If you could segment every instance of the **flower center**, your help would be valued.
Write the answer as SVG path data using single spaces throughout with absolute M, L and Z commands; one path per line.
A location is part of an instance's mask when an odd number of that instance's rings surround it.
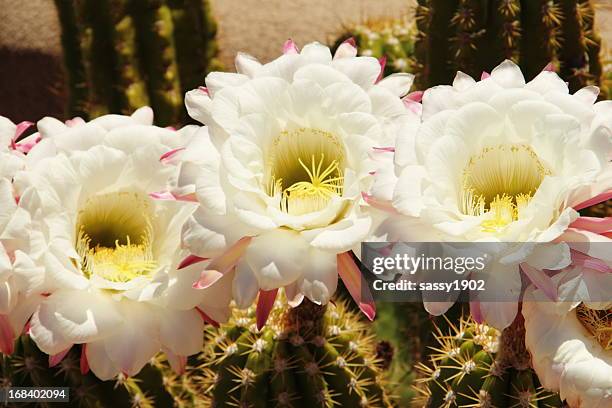
M 152 253 L 153 232 L 152 227 L 153 212 L 148 197 L 143 194 L 128 192 L 120 192 L 93 196 L 86 201 L 79 211 L 77 222 L 77 237 L 76 248 L 81 259 L 82 271 L 88 278 L 95 275 L 113 282 L 127 282 L 137 277 L 149 275 L 157 266 Z
M 576 309 L 576 314 L 579 321 L 603 348 L 607 351 L 612 351 L 612 309 L 602 310 L 598 310 L 589 308 L 583 304 L 580 304 Z
M 461 194 L 462 212 L 467 215 L 478 216 L 487 214 L 487 219 L 481 223 L 483 232 L 499 232 L 510 223 L 517 220 L 546 175 L 550 174 L 531 147 L 523 144 L 511 144 L 484 148 L 479 154 L 471 157 L 463 172 L 463 182 Z
M 343 174 L 345 155 L 343 146 L 333 134 L 319 130 L 307 128 L 302 128 L 292 131 L 283 131 L 274 140 L 269 150 L 266 171 L 267 193 L 273 197 L 280 195 L 280 209 L 292 215 L 301 215 L 322 210 L 334 196 L 342 196 L 344 179 Z

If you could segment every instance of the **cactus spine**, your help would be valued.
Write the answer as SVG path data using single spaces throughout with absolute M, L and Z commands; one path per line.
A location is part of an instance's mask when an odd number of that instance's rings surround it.
M 138 107 L 149 104 L 154 108 L 158 125 L 176 125 L 187 119 L 182 94 L 202 83 L 207 72 L 220 67 L 216 59 L 217 47 L 215 40 L 216 26 L 207 0 L 55 0 L 62 27 L 62 41 L 70 94 L 68 113 L 89 118 L 112 112 L 130 113 Z
M 430 356 L 430 365 L 419 364 L 417 368 L 422 373 L 416 387 L 420 395 L 416 406 L 436 408 L 467 407 L 493 408 L 512 407 L 520 408 L 555 407 L 563 407 L 559 396 L 546 391 L 541 388 L 536 375 L 529 366 L 529 355 L 524 346 L 524 332 L 523 323 L 519 317 L 513 325 L 501 333 L 495 329 L 463 318 L 457 327 L 451 324 L 451 330 L 446 334 L 437 328 L 437 347 L 431 347 L 434 351 Z
M 505 0 L 493 1 L 471 0 L 420 0 L 417 11 L 419 33 L 416 48 L 424 51 L 417 54 L 420 75 L 419 82 L 424 87 L 450 83 L 456 71 L 461 70 L 477 78 L 482 71 L 489 71 L 506 58 L 512 59 L 519 63 L 527 78 L 533 78 L 551 61 L 559 66 L 561 76 L 570 83 L 570 88 L 574 90 L 591 83 L 599 83 L 601 72 L 601 62 L 599 58 L 600 39 L 593 29 L 594 9 L 591 0 Z

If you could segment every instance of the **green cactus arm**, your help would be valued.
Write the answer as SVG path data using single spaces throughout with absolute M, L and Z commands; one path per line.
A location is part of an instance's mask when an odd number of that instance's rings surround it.
M 253 348 L 249 354 L 244 369 L 254 374 L 253 383 L 247 383 L 241 388 L 241 401 L 249 403 L 253 408 L 266 408 L 268 405 L 268 388 L 272 366 L 272 353 L 275 343 L 273 329 L 265 328 L 260 336 L 253 344 Z
M 136 40 L 136 31 L 134 19 L 129 13 L 129 0 L 110 0 L 111 6 L 111 21 L 113 25 L 112 38 L 116 61 L 115 62 L 114 73 L 117 79 L 117 84 L 116 84 L 121 112 L 125 114 L 130 114 L 140 107 L 145 106 L 150 104 L 142 67 L 138 55 L 138 44 Z
M 240 390 L 238 385 L 232 380 L 235 378 L 233 372 L 242 368 L 247 361 L 249 348 L 251 347 L 252 334 L 248 331 L 244 331 L 240 337 L 233 343 L 229 345 L 229 349 L 226 348 L 226 352 L 215 361 L 215 367 L 217 371 L 217 378 L 216 385 L 213 390 L 212 395 L 213 401 L 229 401 L 232 397 L 236 400 L 240 401 Z
M 541 72 L 546 65 L 552 62 L 555 58 L 555 52 L 559 47 L 558 41 L 556 33 L 561 22 L 561 15 L 560 10 L 554 2 L 547 0 L 523 0 L 521 3 L 521 29 L 520 52 L 520 65 L 527 80 L 531 79 Z
M 559 5 L 562 15 L 561 30 L 561 34 L 563 41 L 563 47 L 559 49 L 560 72 L 563 78 L 567 80 L 572 91 L 576 91 L 585 85 L 587 80 L 588 60 L 586 50 L 587 40 L 584 34 L 585 15 L 580 2 L 576 0 L 558 0 Z
M 134 9 L 133 16 L 136 22 L 137 32 L 137 40 L 140 45 L 140 58 L 147 74 L 148 92 L 151 103 L 156 115 L 156 123 L 162 126 L 175 125 L 180 122 L 183 106 L 183 102 L 179 76 L 173 35 L 174 27 L 170 9 L 163 0 L 134 0 Z
M 429 0 L 430 23 L 427 30 L 429 59 L 427 66 L 428 70 L 426 74 L 428 78 L 426 85 L 428 87 L 443 84 L 447 84 L 451 83 L 455 73 L 453 69 L 450 39 L 456 36 L 456 31 L 451 21 L 457 9 L 458 4 L 458 0 Z
M 87 117 L 87 110 L 89 98 L 88 88 L 86 84 L 85 65 L 84 67 L 83 54 L 79 38 L 81 34 L 81 26 L 77 20 L 77 12 L 72 0 L 55 0 L 56 7 L 58 12 L 59 19 L 62 29 L 61 39 L 63 50 L 64 63 L 67 75 L 69 92 L 68 115 Z

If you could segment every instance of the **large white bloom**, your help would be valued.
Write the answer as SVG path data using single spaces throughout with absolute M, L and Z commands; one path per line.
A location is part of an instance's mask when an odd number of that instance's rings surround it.
M 356 48 L 347 42 L 343 44 L 333 58 L 328 48 L 318 43 L 307 44 L 300 53 L 292 42 L 288 42 L 282 57 L 263 65 L 248 55 L 239 54 L 236 59 L 237 74 L 214 72 L 206 77 L 207 87 L 188 92 L 186 102 L 190 115 L 208 126 L 211 138 L 197 137 L 179 156 L 181 173 L 175 194 L 182 195 L 194 194 L 201 205 L 184 230 L 183 241 L 193 255 L 206 258 L 219 256 L 229 245 L 236 254 L 237 269 L 228 271 L 233 277 L 233 294 L 239 306 L 246 307 L 253 301 L 259 289 L 267 292 L 285 286 L 290 298 L 298 301 L 302 294 L 317 303 L 326 303 L 335 291 L 339 272 L 355 296 L 360 297 L 358 271 L 347 251 L 356 248 L 370 233 L 373 222 L 371 213 L 363 209 L 362 193 L 369 190 L 381 155 L 389 154 L 398 126 L 415 118 L 399 98 L 411 88 L 412 76 L 404 74 L 389 77 L 377 82 L 381 72 L 380 62 L 370 57 L 356 57 Z M 373 307 L 362 302 L 362 309 L 373 316 Z
M 32 123 L 26 122 L 15 124 L 6 118 L 0 116 L 0 351 L 9 355 L 12 351 L 14 338 L 20 334 L 26 321 L 31 313 L 31 302 L 26 301 L 27 293 L 27 288 L 35 285 L 37 270 L 22 249 L 29 238 L 24 228 L 29 219 L 29 214 L 17 205 L 18 198 L 15 194 L 12 183 L 14 175 L 25 166 L 25 158 L 24 153 L 36 142 L 37 136 L 30 137 L 18 142 L 17 141 L 22 134 Z
M 386 174 L 379 184 L 390 185 L 395 180 L 395 188 L 377 190 L 378 199 L 391 201 L 396 213 L 385 223 L 383 229 L 392 240 L 427 240 L 505 242 L 546 242 L 610 240 L 604 236 L 585 231 L 592 227 L 600 234 L 612 229 L 610 220 L 600 222 L 589 219 L 580 219 L 577 210 L 588 203 L 609 199 L 612 186 L 611 150 L 612 130 L 612 102 L 595 103 L 598 88 L 588 87 L 571 96 L 565 82 L 552 72 L 544 71 L 527 84 L 519 67 L 506 60 L 479 82 L 462 73 L 458 73 L 452 86 L 438 86 L 425 91 L 422 102 L 422 123 L 416 133 L 402 132 L 397 140 L 395 157 L 396 173 Z M 520 263 L 536 284 L 550 284 L 540 269 L 560 269 L 570 263 L 570 248 L 562 243 L 553 248 L 530 245 L 504 245 L 486 272 L 488 293 L 504 293 L 504 300 L 519 298 L 521 286 Z M 517 311 L 516 302 L 481 304 L 484 318 L 501 329 L 511 323 Z M 444 311 L 447 305 L 435 312 Z
M 539 291 L 532 288 L 527 291 L 522 311 L 525 318 L 526 337 L 525 341 L 532 358 L 532 364 L 542 384 L 545 388 L 559 392 L 561 397 L 573 408 L 606 408 L 612 406 L 612 303 L 551 302 Z M 606 275 L 596 271 L 585 271 L 592 275 L 591 280 L 597 281 L 607 292 L 608 298 L 611 288 L 612 273 Z M 569 275 L 575 275 L 575 271 L 571 270 Z
M 198 352 L 201 346 L 203 319 L 197 307 L 206 295 L 206 291 L 194 290 L 191 283 L 200 275 L 190 267 L 178 272 L 177 267 L 182 258 L 180 234 L 183 224 L 196 209 L 195 203 L 155 199 L 150 194 L 165 190 L 167 185 L 178 173 L 175 167 L 166 165 L 158 159 L 165 152 L 185 143 L 198 127 L 187 127 L 178 132 L 152 126 L 152 111 L 144 107 L 131 117 L 108 115 L 86 123 L 79 121 L 71 127 L 48 117 L 38 123 L 41 140 L 27 155 L 27 169 L 16 174 L 15 185 L 20 195 L 19 206 L 32 217 L 27 227 L 30 235 L 29 245 L 22 249 L 42 272 L 43 285 L 29 291 L 28 298 L 36 304 L 30 323 L 30 334 L 41 350 L 53 356 L 55 363 L 75 344 L 83 344 L 83 359 L 100 379 L 108 379 L 120 373 L 134 376 L 161 348 L 176 362 L 184 361 L 182 357 Z M 222 306 L 219 296 L 214 298 L 220 310 Z

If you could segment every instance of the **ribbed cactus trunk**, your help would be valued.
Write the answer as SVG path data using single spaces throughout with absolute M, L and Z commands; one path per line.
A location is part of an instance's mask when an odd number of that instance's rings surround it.
M 160 125 L 177 125 L 185 122 L 187 118 L 183 102 L 183 93 L 203 83 L 206 73 L 219 67 L 216 59 L 217 47 L 215 40 L 216 28 L 207 0 L 55 0 L 62 27 L 62 41 L 70 93 L 68 114 L 91 118 L 107 113 L 129 113 L 144 105 L 152 106 L 156 114 L 156 123 Z
M 588 84 L 599 83 L 602 71 L 599 56 L 601 41 L 593 29 L 594 9 L 590 0 L 419 0 L 416 13 L 418 33 L 415 48 L 418 76 L 417 81 L 422 88 L 451 83 L 457 70 L 478 78 L 483 71 L 489 71 L 506 58 L 518 62 L 528 79 L 534 78 L 549 62 L 557 65 L 561 76 L 568 81 L 573 91 Z
M 501 333 L 492 327 L 475 323 L 471 320 L 461 320 L 458 325 L 452 325 L 450 330 L 437 329 L 436 335 L 438 344 L 432 349 L 436 351 L 429 356 L 429 365 L 419 364 L 417 367 L 421 373 L 421 378 L 417 380 L 417 387 L 420 397 L 414 401 L 415 406 L 433 408 L 483 407 L 550 408 L 560 408 L 564 406 L 558 394 L 548 392 L 541 388 L 538 378 L 530 366 L 530 356 L 524 345 L 524 324 L 522 317 L 518 317 L 512 325 Z

